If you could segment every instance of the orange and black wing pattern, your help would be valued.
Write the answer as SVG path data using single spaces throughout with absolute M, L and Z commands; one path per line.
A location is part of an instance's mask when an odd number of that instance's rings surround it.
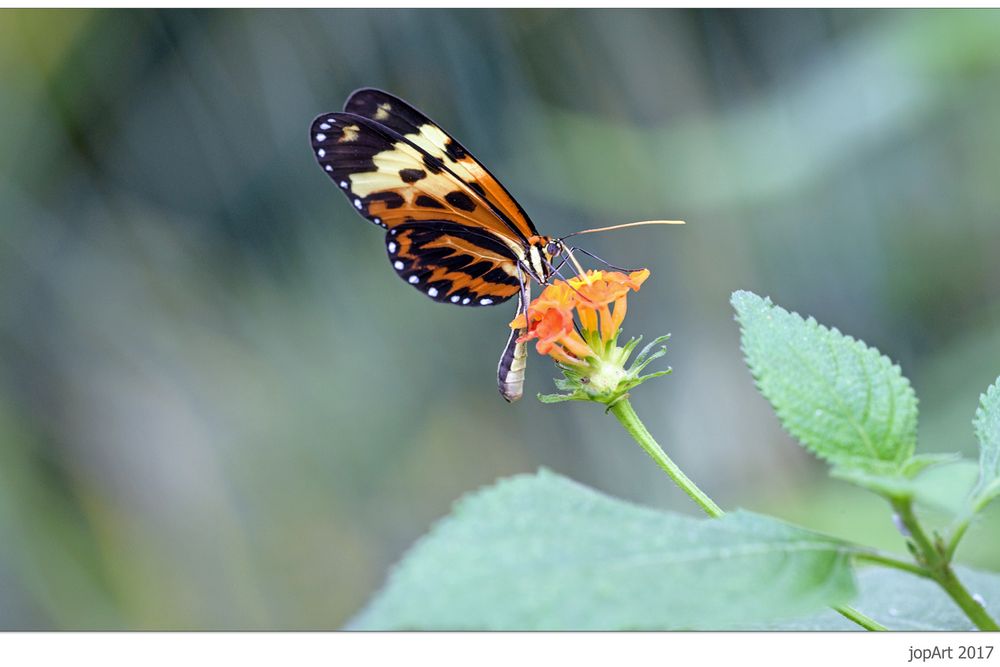
M 311 125 L 311 140 L 318 163 L 364 217 L 386 229 L 386 245 L 390 261 L 400 277 L 437 301 L 468 306 L 495 305 L 519 293 L 521 284 L 517 261 L 525 256 L 529 238 L 537 233 L 529 218 L 498 181 L 456 141 L 418 111 L 392 95 L 371 88 L 355 92 L 345 104 L 345 111 L 321 115 Z

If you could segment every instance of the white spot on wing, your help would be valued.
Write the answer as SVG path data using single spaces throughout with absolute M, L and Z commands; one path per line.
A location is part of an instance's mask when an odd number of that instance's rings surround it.
M 320 129 L 325 130 L 329 130 L 331 126 L 327 123 L 323 123 L 320 125 Z
M 493 303 L 493 300 L 489 298 L 484 298 L 480 300 L 480 304 L 485 306 L 489 305 Z
M 438 291 L 435 287 L 430 287 L 427 292 L 429 296 L 433 298 L 438 296 Z
M 362 204 L 361 200 L 356 198 L 354 201 L 354 204 L 357 209 L 360 210 L 362 209 Z
M 466 297 L 462 299 L 462 304 L 465 305 L 469 303 L 470 302 L 470 298 L 468 297 Z
M 321 158 L 325 157 L 326 153 L 327 152 L 323 149 L 321 148 L 317 150 L 317 155 Z
M 416 284 L 419 282 L 419 278 L 415 275 L 411 275 L 407 281 L 411 284 Z
M 340 187 L 347 189 L 348 185 L 347 181 L 342 181 L 339 183 Z
M 404 266 L 403 262 L 396 260 L 393 265 L 396 270 L 403 270 Z
M 380 225 L 385 226 L 379 217 L 376 217 L 372 219 L 374 223 Z
M 452 303 L 458 303 L 460 299 L 461 298 L 457 295 L 453 295 L 450 299 Z
M 325 165 L 325 170 L 329 172 L 333 172 L 331 171 L 333 170 L 331 165 Z
M 394 253 L 396 252 L 397 244 L 394 242 L 390 241 L 388 245 L 388 249 L 390 253 Z
M 326 135 L 322 133 L 318 133 L 317 135 L 316 133 L 315 140 L 318 142 L 322 142 L 326 140 Z

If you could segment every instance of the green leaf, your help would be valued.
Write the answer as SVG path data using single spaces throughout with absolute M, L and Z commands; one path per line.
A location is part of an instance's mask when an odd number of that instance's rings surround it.
M 936 454 L 918 454 L 913 456 L 905 462 L 901 470 L 902 474 L 906 477 L 913 478 L 929 469 L 933 467 L 937 467 L 958 462 L 962 460 L 961 455 L 954 453 L 938 453 Z
M 970 492 L 974 484 L 978 467 L 974 461 L 959 458 L 955 455 L 922 455 L 911 458 L 898 473 L 881 474 L 836 468 L 831 472 L 831 476 L 853 483 L 892 500 L 914 500 L 924 506 L 959 515 L 967 511 Z
M 970 631 L 976 628 L 954 602 L 932 581 L 896 570 L 872 567 L 859 570 L 857 575 L 859 593 L 851 606 L 893 630 L 910 631 Z M 995 618 L 1000 617 L 1000 577 L 997 573 L 978 571 L 963 567 L 955 567 L 956 574 L 972 594 L 981 597 L 988 612 Z M 740 629 L 799 630 L 829 631 L 834 630 L 861 630 L 858 626 L 832 611 L 826 611 L 803 618 L 773 623 L 749 625 Z
M 948 512 L 955 515 L 960 515 L 966 510 L 971 490 L 975 484 L 977 467 L 974 461 L 966 459 L 960 459 L 945 464 L 932 467 L 922 472 L 913 480 L 914 496 L 917 502 L 925 506 Z
M 848 544 L 763 516 L 738 511 L 721 519 L 696 519 L 645 508 L 605 496 L 560 476 L 544 471 L 503 480 L 458 502 L 454 510 L 413 547 L 393 571 L 386 586 L 348 627 L 355 629 L 595 630 L 723 628 L 752 620 L 794 616 L 848 601 L 854 591 Z
M 904 500 L 913 498 L 915 491 L 912 480 L 905 477 L 900 474 L 881 474 L 867 472 L 863 470 L 839 468 L 834 468 L 830 473 L 832 477 L 846 481 L 866 489 L 891 500 Z
M 742 330 L 742 345 L 747 363 L 762 394 L 770 401 L 783 425 L 806 448 L 840 468 L 884 475 L 897 471 L 913 453 L 916 439 L 917 399 L 908 381 L 888 358 L 857 340 L 783 309 L 750 292 L 738 291 L 731 298 Z
M 1000 378 L 980 397 L 980 404 L 973 422 L 976 435 L 980 445 L 980 466 L 979 479 L 974 492 L 974 508 L 978 511 L 1000 494 Z

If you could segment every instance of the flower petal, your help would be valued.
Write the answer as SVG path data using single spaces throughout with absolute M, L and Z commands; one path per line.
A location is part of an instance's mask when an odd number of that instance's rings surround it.
M 518 342 L 537 339 L 536 350 L 541 354 L 548 355 L 562 364 L 586 365 L 585 358 L 604 355 L 609 344 L 616 340 L 627 310 L 627 295 L 630 290 L 638 290 L 651 273 L 646 268 L 629 274 L 613 271 L 589 271 L 566 280 L 557 280 L 547 286 L 528 308 L 527 316 L 520 314 L 509 324 L 514 329 L 527 329 Z M 575 316 L 584 335 L 579 334 L 574 321 Z

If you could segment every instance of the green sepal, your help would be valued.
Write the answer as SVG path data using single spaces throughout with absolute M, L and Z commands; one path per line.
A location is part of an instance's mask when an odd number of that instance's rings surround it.
M 552 394 L 536 394 L 539 401 L 546 404 L 550 404 L 564 402 L 572 400 L 587 400 L 587 397 L 574 395 Z
M 633 389 L 648 380 L 673 373 L 671 368 L 643 375 L 641 373 L 650 363 L 666 354 L 666 347 L 662 344 L 671 338 L 669 334 L 658 337 L 643 348 L 628 369 L 625 364 L 641 340 L 641 336 L 631 339 L 621 348 L 615 346 L 616 336 L 614 340 L 602 341 L 596 332 L 583 332 L 592 350 L 596 347 L 604 351 L 600 356 L 588 356 L 585 361 L 586 365 L 576 366 L 557 364 L 564 377 L 553 380 L 556 388 L 565 393 L 557 394 L 539 394 L 538 399 L 544 403 L 556 403 L 575 400 L 598 402 L 610 407 L 624 398 Z M 618 373 L 620 368 L 621 378 L 612 388 L 597 386 L 593 378 L 603 379 L 600 373 Z

